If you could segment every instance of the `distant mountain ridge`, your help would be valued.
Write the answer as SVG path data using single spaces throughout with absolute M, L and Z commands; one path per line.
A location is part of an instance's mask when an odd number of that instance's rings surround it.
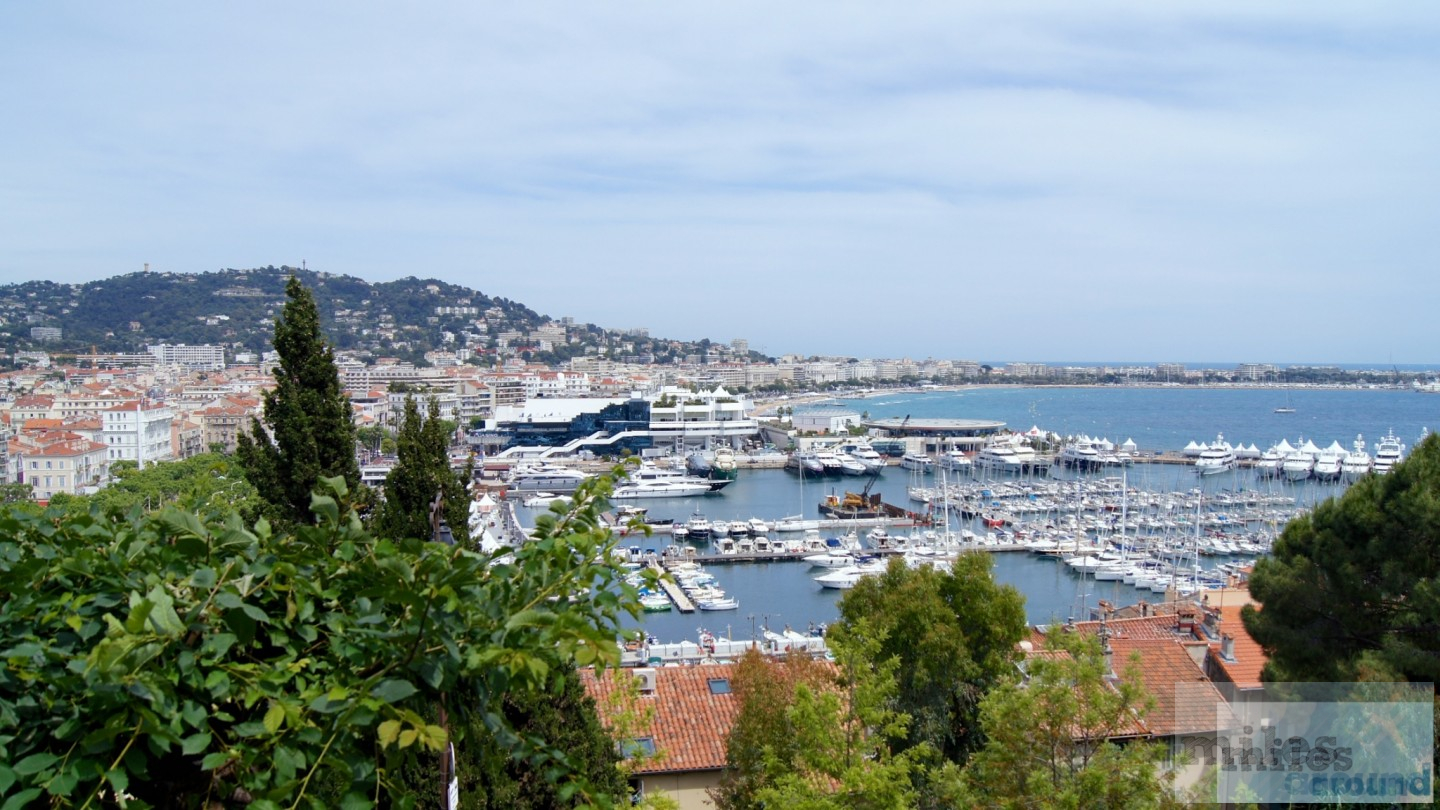
M 313 291 L 326 333 L 338 349 L 368 350 L 377 355 L 419 359 L 428 351 L 465 346 L 494 349 L 502 335 L 528 335 L 554 321 L 524 305 L 444 281 L 409 277 L 393 281 L 372 283 L 356 277 L 296 268 L 271 266 L 254 269 L 230 269 L 200 273 L 137 272 L 80 284 L 33 281 L 0 286 L 0 344 L 10 351 L 32 348 L 58 352 L 143 352 L 149 343 L 222 344 L 234 351 L 268 351 L 275 318 L 285 303 L 285 283 L 294 274 Z M 595 326 L 570 324 L 571 341 L 564 335 L 547 349 L 532 347 L 536 360 L 560 360 L 594 346 L 621 343 L 631 353 L 656 355 L 659 341 L 613 333 Z M 32 340 L 32 327 L 60 327 L 60 340 Z

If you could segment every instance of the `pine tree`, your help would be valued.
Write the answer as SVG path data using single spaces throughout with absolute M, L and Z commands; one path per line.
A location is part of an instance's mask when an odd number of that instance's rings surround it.
M 376 530 L 379 535 L 398 539 L 408 537 L 427 539 L 431 538 L 430 508 L 437 494 L 443 496 L 444 517 L 457 543 L 466 546 L 469 540 L 468 521 L 470 500 L 468 494 L 469 469 L 459 474 L 450 468 L 448 454 L 449 439 L 445 421 L 440 418 L 437 400 L 430 397 L 427 416 L 422 417 L 413 397 L 407 395 L 397 438 L 397 462 L 386 478 L 384 497 L 376 521 Z
M 320 329 L 319 314 L 311 291 L 292 276 L 287 285 L 288 301 L 275 324 L 273 343 L 281 363 L 275 371 L 276 387 L 264 395 L 264 424 L 253 418 L 250 435 L 240 435 L 238 454 L 249 481 L 269 505 L 268 513 L 274 517 L 297 524 L 311 522 L 311 494 L 320 478 L 343 476 L 351 492 L 359 492 L 359 470 L 355 455 L 355 432 L 351 406 L 342 389 L 332 351 Z
M 1241 613 L 1246 631 L 1269 652 L 1265 680 L 1340 682 L 1374 680 L 1440 681 L 1440 438 L 1432 435 L 1414 449 L 1409 458 L 1384 475 L 1370 475 L 1350 487 L 1341 497 L 1324 502 L 1311 513 L 1291 521 L 1275 544 L 1273 556 L 1258 561 L 1250 581 L 1250 593 L 1264 606 L 1258 610 L 1248 607 Z

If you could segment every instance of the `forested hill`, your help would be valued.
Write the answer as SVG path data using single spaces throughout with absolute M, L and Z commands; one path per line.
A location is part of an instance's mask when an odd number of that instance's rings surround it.
M 458 335 L 476 329 L 473 322 L 483 317 L 490 335 L 509 330 L 525 332 L 550 320 L 521 304 L 441 281 L 409 278 L 375 284 L 355 277 L 282 267 L 243 270 L 233 269 L 197 274 L 138 272 L 78 285 L 36 281 L 0 286 L 0 341 L 7 351 L 30 348 L 59 352 L 89 351 L 91 345 L 103 352 L 140 351 L 151 343 L 222 344 L 235 350 L 268 350 L 274 319 L 285 302 L 284 286 L 293 273 L 313 290 L 327 332 L 339 348 L 367 348 L 411 357 L 441 346 L 445 331 Z M 57 341 L 32 340 L 31 329 L 37 326 L 61 327 L 63 336 Z

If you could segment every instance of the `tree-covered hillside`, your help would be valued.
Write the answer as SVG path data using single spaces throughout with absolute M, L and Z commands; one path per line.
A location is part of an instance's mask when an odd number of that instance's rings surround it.
M 198 274 L 139 272 L 74 286 L 38 281 L 0 287 L 0 338 L 9 350 L 32 347 L 30 329 L 36 326 L 61 327 L 63 338 L 48 343 L 34 342 L 33 347 L 57 351 L 142 351 L 148 343 L 224 344 L 235 350 L 267 350 L 274 319 L 284 302 L 286 281 L 293 274 L 314 291 L 325 329 L 341 348 L 372 347 L 380 352 L 399 343 L 399 354 L 419 354 L 442 345 L 442 333 L 473 329 L 473 322 L 490 310 L 491 329 L 527 331 L 549 320 L 525 306 L 441 281 L 412 278 L 373 284 L 357 278 L 286 267 L 269 267 L 248 270 L 232 269 Z M 437 314 L 436 307 L 455 308 L 455 313 Z

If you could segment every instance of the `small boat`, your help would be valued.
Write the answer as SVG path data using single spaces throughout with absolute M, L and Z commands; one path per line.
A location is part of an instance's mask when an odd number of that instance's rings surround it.
M 672 610 L 672 604 L 669 598 L 660 594 L 647 594 L 640 596 L 639 601 L 644 612 L 662 612 Z
M 569 500 L 564 496 L 546 492 L 538 492 L 527 497 L 522 500 L 522 505 L 528 508 L 532 508 L 545 507 L 557 501 L 564 500 Z
M 722 597 L 702 600 L 696 603 L 697 609 L 705 611 L 716 611 L 735 610 L 739 608 L 738 600 L 731 597 Z

